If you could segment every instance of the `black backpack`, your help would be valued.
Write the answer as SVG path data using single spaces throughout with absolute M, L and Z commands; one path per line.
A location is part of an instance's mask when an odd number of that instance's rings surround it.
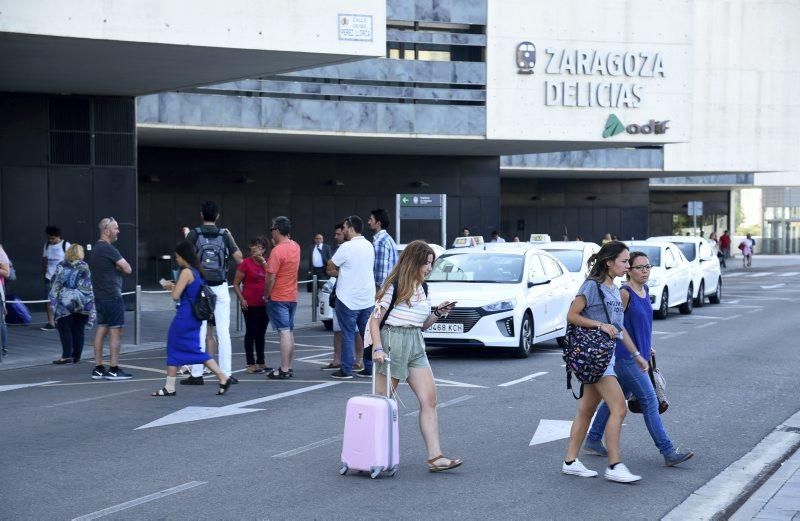
M 201 321 L 205 321 L 213 319 L 217 296 L 206 283 L 202 283 L 196 300 L 192 302 L 192 311 L 196 318 Z
M 194 229 L 197 236 L 195 245 L 197 249 L 199 258 L 208 282 L 224 282 L 227 278 L 227 261 L 229 254 L 225 239 L 225 234 L 228 231 L 224 228 L 219 229 L 215 232 L 203 232 L 199 227 Z

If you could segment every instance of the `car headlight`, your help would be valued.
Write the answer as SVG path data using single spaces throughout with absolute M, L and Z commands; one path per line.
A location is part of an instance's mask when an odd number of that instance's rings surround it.
M 487 312 L 492 313 L 513 310 L 516 303 L 516 299 L 509 299 L 495 302 L 484 306 L 481 309 Z

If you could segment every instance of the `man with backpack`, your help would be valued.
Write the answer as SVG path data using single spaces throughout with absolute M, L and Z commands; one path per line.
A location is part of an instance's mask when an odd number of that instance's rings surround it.
M 229 260 L 233 258 L 237 265 L 243 263 L 243 257 L 230 231 L 225 228 L 219 228 L 216 223 L 220 213 L 218 205 L 212 201 L 205 201 L 201 208 L 202 225 L 191 230 L 186 237 L 187 241 L 195 245 L 205 274 L 206 283 L 217 297 L 213 319 L 202 323 L 200 334 L 201 339 L 205 338 L 204 348 L 213 355 L 214 335 L 216 329 L 219 367 L 234 384 L 238 382 L 232 375 L 230 324 L 230 295 L 227 281 Z M 203 385 L 203 364 L 192 365 L 191 376 L 179 383 L 187 385 Z
M 47 226 L 45 230 L 48 240 L 43 249 L 43 263 L 45 298 L 49 300 L 49 295 L 52 277 L 55 272 L 57 267 L 64 259 L 66 251 L 71 245 L 70 243 L 61 238 L 61 230 L 55 226 Z M 55 322 L 53 312 L 49 305 L 46 307 L 48 323 L 39 329 L 43 331 L 52 331 L 56 330 Z

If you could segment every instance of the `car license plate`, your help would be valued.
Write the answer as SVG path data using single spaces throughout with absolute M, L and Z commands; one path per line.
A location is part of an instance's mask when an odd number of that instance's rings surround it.
M 434 333 L 464 333 L 464 325 L 460 323 L 433 323 L 427 330 L 427 332 Z

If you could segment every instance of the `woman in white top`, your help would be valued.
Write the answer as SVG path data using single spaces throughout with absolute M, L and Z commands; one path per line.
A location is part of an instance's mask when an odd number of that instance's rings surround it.
M 418 240 L 408 244 L 377 294 L 378 303 L 369 321 L 370 332 L 373 340 L 373 361 L 381 367 L 377 376 L 376 389 L 386 389 L 386 352 L 390 355 L 392 378 L 392 391 L 396 390 L 399 380 L 406 380 L 418 399 L 420 407 L 419 416 L 420 429 L 428 451 L 427 466 L 432 473 L 453 469 L 461 465 L 463 460 L 445 457 L 442 453 L 440 446 L 436 405 L 436 390 L 433 375 L 427 358 L 422 331 L 447 314 L 456 303 L 442 302 L 432 314 L 431 307 L 423 282 L 431 270 L 435 255 L 427 243 Z M 381 322 L 386 311 L 390 307 L 395 290 L 397 294 L 394 305 L 381 329 Z

